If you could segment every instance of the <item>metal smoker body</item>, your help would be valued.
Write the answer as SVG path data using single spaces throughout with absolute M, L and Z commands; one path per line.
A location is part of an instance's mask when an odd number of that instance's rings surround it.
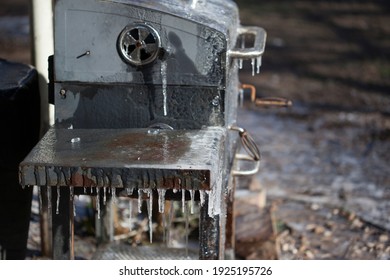
M 265 42 L 265 32 L 259 27 L 244 28 L 239 25 L 238 10 L 234 3 L 226 0 L 192 1 L 155 1 L 113 0 L 99 1 L 57 0 L 55 8 L 55 49 L 52 85 L 55 105 L 55 124 L 20 165 L 20 181 L 22 185 L 35 185 L 48 188 L 54 209 L 57 195 L 61 197 L 61 214 L 52 213 L 54 258 L 72 258 L 72 243 L 67 236 L 72 236 L 72 212 L 73 195 L 86 187 L 90 187 L 98 198 L 109 188 L 113 197 L 117 195 L 131 195 L 136 197 L 145 193 L 150 197 L 161 195 L 174 199 L 194 197 L 202 202 L 200 209 L 200 245 L 199 258 L 204 259 L 224 259 L 225 246 L 233 237 L 225 234 L 231 212 L 233 181 L 235 156 L 239 145 L 239 134 L 248 140 L 245 131 L 235 128 L 239 87 L 237 59 L 255 59 L 261 57 Z M 254 48 L 236 48 L 237 42 L 245 39 L 243 35 L 255 36 Z M 259 160 L 252 153 L 243 160 Z M 253 151 L 252 141 L 246 141 L 249 151 Z

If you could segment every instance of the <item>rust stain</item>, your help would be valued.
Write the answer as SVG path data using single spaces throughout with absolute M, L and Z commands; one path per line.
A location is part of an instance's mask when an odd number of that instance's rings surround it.
M 72 174 L 70 179 L 71 183 L 72 186 L 79 187 L 96 187 L 96 183 L 91 179 L 85 175 L 83 174 L 75 173 L 73 174 Z

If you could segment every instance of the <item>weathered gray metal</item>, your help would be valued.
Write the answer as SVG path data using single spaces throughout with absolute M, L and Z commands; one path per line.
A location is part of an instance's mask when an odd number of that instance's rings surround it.
M 20 180 L 23 185 L 52 186 L 97 187 L 171 189 L 179 189 L 210 190 L 221 182 L 220 171 L 218 167 L 225 153 L 224 148 L 226 133 L 224 129 L 219 127 L 208 127 L 201 130 L 184 130 L 138 129 L 51 129 L 20 165 Z
M 237 7 L 234 2 L 225 0 L 192 1 L 174 0 L 151 1 L 147 0 L 57 0 L 55 8 L 55 48 L 52 86 L 55 106 L 55 124 L 20 165 L 20 181 L 22 185 L 48 186 L 50 191 L 58 186 L 61 194 L 67 188 L 72 192 L 83 187 L 110 188 L 112 197 L 123 189 L 134 190 L 146 190 L 150 197 L 159 190 L 167 190 L 167 198 L 175 198 L 175 190 L 182 190 L 183 200 L 188 199 L 187 191 L 197 191 L 196 198 L 202 201 L 200 207 L 199 259 L 218 259 L 224 257 L 225 241 L 231 243 L 232 235 L 225 239 L 226 219 L 232 201 L 233 175 L 246 175 L 242 172 L 232 172 L 240 134 L 230 130 L 236 124 L 239 86 L 237 59 L 258 59 L 263 54 L 265 42 L 265 31 L 259 28 L 244 28 L 240 26 Z M 72 257 L 72 207 L 67 203 L 62 202 L 63 218 L 53 214 L 55 258 Z M 244 48 L 245 35 L 254 37 L 255 46 Z M 246 136 L 243 143 L 249 146 L 249 151 L 257 151 L 251 138 Z M 251 157 L 256 163 L 260 159 L 251 153 Z M 52 200 L 52 208 L 59 202 Z
M 191 86 L 223 86 L 221 82 L 225 75 L 226 51 L 235 45 L 238 23 L 238 11 L 236 5 L 229 1 L 208 1 L 207 7 L 194 9 L 180 1 L 102 1 L 88 0 L 84 1 L 70 0 L 60 0 L 56 2 L 55 12 L 55 76 L 57 82 L 69 81 L 78 82 L 122 83 L 143 84 L 162 84 L 161 64 L 167 62 L 169 74 L 166 78 L 168 84 Z M 118 40 L 121 33 L 130 24 L 135 26 L 138 22 L 141 26 L 145 23 L 156 31 L 161 39 L 161 48 L 160 57 L 142 69 L 133 66 L 123 61 L 122 56 L 118 55 Z M 88 51 L 89 55 L 79 57 Z

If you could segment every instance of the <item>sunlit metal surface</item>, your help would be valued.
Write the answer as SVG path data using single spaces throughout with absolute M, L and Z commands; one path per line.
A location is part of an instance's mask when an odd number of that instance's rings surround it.
M 20 169 L 21 182 L 25 185 L 51 186 L 98 187 L 172 188 L 181 186 L 190 189 L 210 189 L 216 182 L 218 171 L 214 166 L 224 151 L 223 145 L 225 137 L 224 129 L 210 127 L 202 130 L 178 131 L 173 130 L 147 129 L 78 129 L 72 130 L 52 128 L 21 164 Z

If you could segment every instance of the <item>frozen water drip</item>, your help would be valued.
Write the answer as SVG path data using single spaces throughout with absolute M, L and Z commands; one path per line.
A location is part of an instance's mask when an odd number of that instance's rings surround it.
M 195 190 L 190 190 L 189 193 L 190 191 L 191 203 L 190 208 L 191 210 L 191 214 L 194 214 L 194 210 L 195 194 Z
M 257 66 L 256 74 L 260 74 L 260 69 L 262 62 L 262 56 L 260 56 L 256 58 L 256 62 Z
M 97 216 L 99 220 L 100 218 L 100 189 L 98 186 L 96 189 L 96 202 Z
M 131 198 L 129 201 L 129 228 L 131 231 L 132 226 L 133 210 L 133 201 Z
M 252 76 L 255 76 L 255 72 L 256 74 L 260 74 L 260 69 L 262 62 L 262 57 L 260 56 L 256 58 L 252 58 L 251 60 L 252 70 Z
M 51 211 L 51 187 L 47 187 L 47 192 L 48 206 L 48 211 Z
M 107 187 L 104 187 L 103 190 L 103 205 L 106 205 L 107 197 Z
M 162 85 L 163 103 L 164 116 L 167 116 L 167 62 L 165 61 L 161 61 L 161 73 Z
M 182 194 L 182 213 L 185 213 L 186 209 L 185 211 L 186 207 L 186 197 L 185 199 L 186 191 L 183 189 L 181 190 Z
M 133 190 L 135 189 L 128 187 L 127 186 L 126 191 L 128 196 L 131 196 L 133 194 Z
M 252 72 L 252 76 L 255 76 L 255 71 L 256 63 L 256 59 L 254 58 L 251 59 Z
M 158 201 L 159 213 L 164 213 L 165 209 L 165 196 L 166 190 L 164 189 L 158 189 Z
M 138 213 L 142 213 L 142 192 L 143 192 L 140 188 L 138 191 Z
M 245 49 L 245 35 L 242 35 L 241 42 L 241 49 Z M 241 58 L 238 60 L 239 64 L 239 69 L 241 70 L 243 67 L 243 59 Z
M 42 202 L 43 204 L 42 199 L 41 187 L 38 187 L 38 192 L 39 206 L 39 210 L 41 214 L 42 212 Z
M 71 186 L 69 190 L 70 194 L 70 200 L 72 204 L 73 212 L 73 216 L 76 217 L 76 209 L 74 199 L 74 187 Z
M 58 216 L 59 212 L 60 196 L 60 186 L 57 186 L 57 193 L 56 208 L 56 213 Z
M 147 190 L 148 197 L 149 199 L 147 204 L 148 216 L 149 231 L 149 235 L 150 243 L 154 242 L 153 241 L 153 222 L 152 218 L 153 206 L 153 191 L 151 190 Z
M 203 190 L 199 190 L 200 198 L 200 206 L 202 207 L 204 205 L 206 196 L 206 192 Z
M 114 204 L 118 203 L 117 202 L 116 193 L 116 189 L 115 187 L 111 187 L 111 197 Z

